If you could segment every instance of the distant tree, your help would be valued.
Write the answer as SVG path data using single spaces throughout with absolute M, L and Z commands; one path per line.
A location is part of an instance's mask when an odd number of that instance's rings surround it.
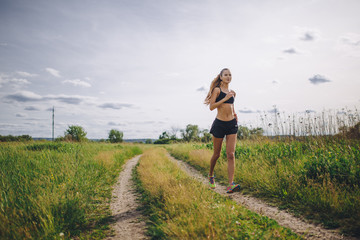
M 211 141 L 212 139 L 212 135 L 210 134 L 208 129 L 203 129 L 205 130 L 200 131 L 201 135 L 202 135 L 200 139 L 201 139 L 201 141 L 206 143 Z
M 154 144 L 170 144 L 171 142 L 172 141 L 168 138 L 163 138 L 165 139 L 159 139 L 155 141 L 154 140 Z
M 0 135 L 0 142 L 9 142 L 20 141 L 24 142 L 25 141 L 31 141 L 33 140 L 31 136 L 28 135 L 14 136 L 11 135 L 3 136 Z
M 113 129 L 111 129 L 109 133 L 109 141 L 112 143 L 116 143 L 123 142 L 123 132 Z
M 261 128 L 255 128 L 250 130 L 250 135 L 253 136 L 260 137 L 258 136 L 263 136 L 264 130 Z
M 165 131 L 159 136 L 159 139 L 170 139 L 169 133 Z
M 184 141 L 191 142 L 189 141 L 194 141 L 199 139 L 198 135 L 199 133 L 199 129 L 197 125 L 194 125 L 188 124 L 185 130 L 181 130 L 182 136 Z
M 32 141 L 33 140 L 31 136 L 29 135 L 22 135 L 18 137 L 20 141 Z
M 244 139 L 252 138 L 256 137 L 263 136 L 264 130 L 262 128 L 258 128 L 250 129 L 248 127 L 240 125 L 238 129 L 237 137 L 239 140 Z
M 145 142 L 145 144 L 152 144 L 152 139 L 146 139 Z
M 237 137 L 239 140 L 248 138 L 250 136 L 250 132 L 248 128 L 245 126 L 243 126 L 239 125 L 238 130 Z
M 65 131 L 64 135 L 65 140 L 72 141 L 76 141 L 80 142 L 85 141 L 87 140 L 86 136 L 87 134 L 84 129 L 83 127 L 76 125 L 72 125 L 67 127 L 69 128 Z
M 170 135 L 170 139 L 173 140 L 177 140 L 177 136 L 179 131 L 180 131 L 180 128 L 172 126 L 171 128 Z

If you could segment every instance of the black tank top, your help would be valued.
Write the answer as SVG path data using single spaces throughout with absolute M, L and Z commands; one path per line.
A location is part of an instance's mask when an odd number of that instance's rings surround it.
M 219 86 L 220 92 L 220 93 L 218 97 L 216 98 L 216 102 L 220 101 L 221 99 L 225 98 L 226 94 L 226 93 L 223 92 Z M 229 98 L 227 101 L 223 102 L 225 103 L 228 103 L 233 104 L 234 102 L 234 97 Z

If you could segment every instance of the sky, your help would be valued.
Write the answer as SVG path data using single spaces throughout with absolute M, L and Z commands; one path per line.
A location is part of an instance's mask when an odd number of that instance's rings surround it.
M 216 110 L 212 111 L 203 102 L 211 82 L 223 67 L 229 68 L 233 77 L 229 87 L 236 92 L 234 107 L 238 115 L 239 125 L 257 126 L 260 114 L 270 113 L 275 107 L 280 111 L 288 113 L 301 113 L 307 111 L 320 113 L 326 109 L 359 108 L 360 104 L 360 0 L 296 0 L 292 1 L 280 0 L 267 1 L 263 0 L 197 0 L 101 0 L 53 0 L 0 0 L 0 135 L 20 135 L 27 134 L 33 137 L 52 137 L 52 108 L 55 107 L 55 137 L 64 135 L 64 131 L 71 125 L 80 125 L 85 129 L 88 138 L 107 138 L 111 129 L 122 131 L 125 139 L 140 138 L 157 138 L 164 131 L 183 129 L 189 124 L 198 125 L 200 129 L 209 129 L 216 116 Z

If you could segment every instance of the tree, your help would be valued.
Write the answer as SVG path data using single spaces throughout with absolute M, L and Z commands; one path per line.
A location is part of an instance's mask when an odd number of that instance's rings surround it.
M 177 136 L 179 131 L 180 131 L 180 128 L 173 126 L 172 125 L 169 135 L 171 140 L 177 140 Z
M 257 136 L 255 137 L 263 136 L 264 130 L 261 128 L 253 128 L 255 129 L 251 129 L 250 132 L 251 136 Z
M 20 141 L 24 142 L 27 141 L 31 141 L 33 140 L 31 136 L 28 135 L 14 136 L 11 135 L 3 136 L 0 135 L 0 142 L 5 142 Z
M 239 140 L 248 138 L 250 136 L 250 132 L 248 128 L 244 126 L 239 125 L 238 130 L 237 137 Z
M 194 125 L 188 124 L 185 130 L 181 130 L 182 136 L 184 141 L 190 142 L 191 141 L 198 140 L 199 129 L 197 125 Z
M 208 129 L 205 129 L 201 131 L 202 137 L 201 136 L 201 141 L 206 143 L 211 141 L 212 139 L 212 135 L 210 134 Z
M 112 143 L 116 143 L 123 142 L 123 132 L 113 129 L 111 129 L 109 133 L 109 141 Z
M 87 134 L 82 126 L 72 125 L 67 127 L 69 128 L 65 131 L 64 136 L 66 140 L 82 142 L 87 140 L 86 136 Z
M 250 138 L 263 136 L 264 130 L 262 128 L 258 128 L 250 129 L 248 127 L 240 125 L 238 129 L 237 137 L 240 141 L 242 139 L 246 139 Z
M 168 132 L 164 131 L 159 137 L 159 139 L 169 139 L 170 138 Z

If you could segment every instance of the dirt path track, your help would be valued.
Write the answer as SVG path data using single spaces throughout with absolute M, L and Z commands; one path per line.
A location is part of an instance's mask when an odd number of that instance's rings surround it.
M 122 171 L 119 176 L 118 180 L 114 187 L 113 194 L 112 192 L 113 197 L 110 206 L 114 220 L 114 222 L 111 227 L 114 231 L 113 236 L 106 239 L 127 239 L 131 240 L 140 239 L 147 239 L 145 232 L 145 222 L 141 212 L 136 209 L 139 205 L 136 199 L 135 189 L 134 184 L 131 178 L 132 171 L 135 166 L 139 160 L 140 155 L 127 161 L 127 162 L 124 166 Z
M 259 199 L 246 195 L 239 193 L 235 193 L 230 195 L 226 193 L 226 187 L 217 183 L 215 191 L 220 194 L 231 197 L 231 199 L 244 206 L 250 210 L 262 215 L 266 216 L 277 221 L 279 225 L 286 227 L 290 229 L 297 234 L 301 235 L 307 239 L 325 239 L 329 240 L 348 239 L 356 239 L 343 236 L 334 231 L 325 229 L 323 227 L 308 223 L 298 218 L 283 210 L 280 210 L 276 207 L 271 206 Z M 168 156 L 171 160 L 175 162 L 184 170 L 191 176 L 202 182 L 208 186 L 208 181 L 206 177 L 205 177 L 194 168 L 186 163 L 182 161 L 178 160 L 169 155 Z

